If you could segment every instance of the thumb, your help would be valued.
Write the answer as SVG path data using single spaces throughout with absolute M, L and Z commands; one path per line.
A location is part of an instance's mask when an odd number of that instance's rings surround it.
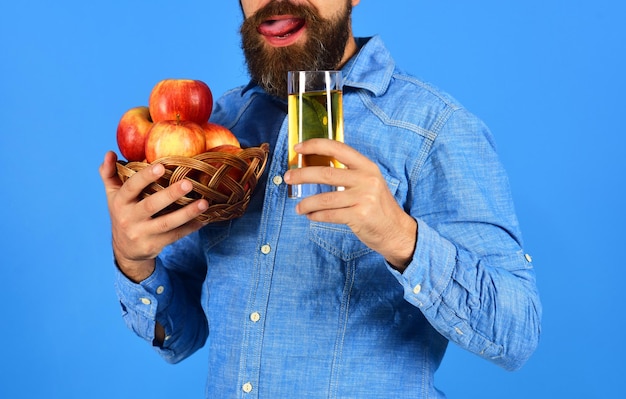
M 107 189 L 121 186 L 122 183 L 117 174 L 117 169 L 116 165 L 117 159 L 117 155 L 112 151 L 108 151 L 105 155 L 103 163 L 99 166 L 99 172 L 102 180 L 104 184 Z

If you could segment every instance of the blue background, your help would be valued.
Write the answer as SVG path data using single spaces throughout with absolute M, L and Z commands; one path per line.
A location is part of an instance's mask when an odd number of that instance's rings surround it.
M 0 158 L 2 169 L 0 220 L 2 224 L 0 284 L 1 398 L 202 398 L 205 380 L 206 354 L 203 350 L 175 367 L 164 362 L 124 326 L 114 292 L 108 215 L 98 167 L 106 150 L 116 149 L 115 130 L 120 116 L 129 107 L 146 104 L 149 91 L 156 82 L 167 77 L 187 77 L 205 80 L 217 95 L 248 79 L 237 36 L 240 16 L 236 1 L 31 1 L 3 2 L 0 14 Z M 491 127 L 510 178 L 527 249 L 533 256 L 544 306 L 543 337 L 538 351 L 520 372 L 508 373 L 451 345 L 436 382 L 452 398 L 611 398 L 623 395 L 625 362 L 623 294 L 624 279 L 624 211 L 622 205 L 624 130 L 625 51 L 624 2 L 604 0 L 553 1 L 531 0 L 522 2 L 480 1 L 364 0 L 353 12 L 356 35 L 381 34 L 400 66 L 454 95 Z

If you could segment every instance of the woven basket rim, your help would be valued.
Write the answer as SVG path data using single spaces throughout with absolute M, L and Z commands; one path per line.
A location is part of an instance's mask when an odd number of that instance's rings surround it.
M 258 182 L 265 170 L 269 154 L 269 144 L 264 143 L 257 147 L 247 147 L 237 154 L 214 151 L 208 151 L 193 157 L 170 156 L 158 159 L 150 163 L 133 161 L 118 160 L 117 165 L 118 177 L 124 182 L 137 172 L 152 165 L 161 164 L 165 165 L 165 173 L 163 177 L 147 186 L 141 193 L 142 198 L 146 198 L 174 183 L 183 179 L 191 181 L 193 188 L 190 194 L 180 198 L 173 204 L 155 216 L 171 212 L 202 198 L 206 199 L 209 203 L 209 208 L 195 219 L 205 223 L 209 223 L 228 220 L 242 216 L 245 212 Z

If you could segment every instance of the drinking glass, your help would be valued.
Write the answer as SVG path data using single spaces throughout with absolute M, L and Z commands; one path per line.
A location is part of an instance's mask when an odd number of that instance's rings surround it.
M 293 149 L 295 144 L 314 138 L 326 138 L 343 142 L 344 138 L 343 120 L 342 91 L 343 87 L 341 71 L 289 71 L 288 76 L 288 98 L 289 140 L 288 168 L 292 169 L 310 166 L 327 166 L 339 168 L 343 168 L 343 165 L 331 157 L 318 155 L 305 155 L 296 153 Z M 301 198 L 323 192 L 342 190 L 344 188 L 319 184 L 303 184 L 299 185 L 289 185 L 289 198 Z

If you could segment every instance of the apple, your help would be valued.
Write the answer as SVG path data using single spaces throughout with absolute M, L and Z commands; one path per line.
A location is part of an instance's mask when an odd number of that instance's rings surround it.
M 244 150 L 242 149 L 241 149 L 239 145 L 228 144 L 224 144 L 222 145 L 216 146 L 211 148 L 210 151 L 215 152 L 223 152 L 235 154 L 238 154 Z
M 226 144 L 234 146 L 240 149 L 240 144 L 237 138 L 230 130 L 223 126 L 215 123 L 209 122 L 205 122 L 202 126 L 205 133 L 206 149 L 208 152 L 215 147 Z
M 192 157 L 201 153 L 205 152 L 205 143 L 204 132 L 201 126 L 193 122 L 184 120 L 168 120 L 166 121 L 155 122 L 149 132 L 145 145 L 146 160 L 150 163 L 157 159 L 168 156 L 179 156 Z
M 198 124 L 202 124 L 209 120 L 213 106 L 213 98 L 212 93 L 208 85 L 200 80 L 184 79 L 166 79 L 157 83 L 152 90 L 149 99 L 149 107 L 150 113 L 154 122 L 158 122 L 168 120 L 185 120 L 194 122 Z
M 118 124 L 117 131 L 117 143 L 121 153 L 129 162 L 137 161 L 141 161 L 145 159 L 145 144 L 148 133 L 153 124 L 148 107 L 144 106 L 139 106 L 130 109 L 123 114 Z

